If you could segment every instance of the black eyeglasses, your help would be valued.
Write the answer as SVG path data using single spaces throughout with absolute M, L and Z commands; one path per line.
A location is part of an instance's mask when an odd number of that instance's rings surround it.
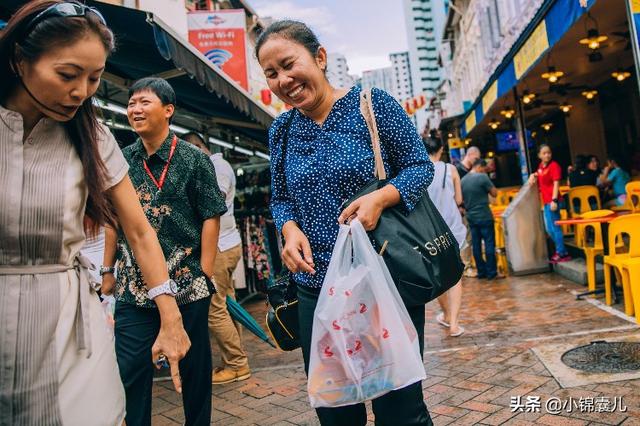
M 45 20 L 54 17 L 85 17 L 88 12 L 95 14 L 103 25 L 107 25 L 105 18 L 96 8 L 73 2 L 67 2 L 63 3 L 58 3 L 49 7 L 35 16 L 27 25 L 23 33 L 23 37 L 30 33 L 34 29 L 36 25 Z

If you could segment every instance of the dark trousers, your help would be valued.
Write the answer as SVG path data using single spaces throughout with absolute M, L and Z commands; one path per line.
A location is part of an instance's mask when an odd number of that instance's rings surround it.
M 120 374 L 126 392 L 126 425 L 131 426 L 151 425 L 151 409 L 153 374 L 153 369 L 151 349 L 160 328 L 160 317 L 157 309 L 139 307 L 125 303 L 117 303 L 115 311 L 115 345 Z M 182 381 L 182 395 L 186 425 L 209 425 L 211 420 L 212 376 L 211 350 L 208 331 L 208 317 L 210 298 L 205 298 L 179 307 L 185 329 L 191 342 L 191 346 L 186 356 L 179 364 L 180 374 Z
M 433 424 L 424 401 L 421 382 L 417 382 L 404 388 L 393 391 L 372 400 L 372 404 L 376 425 L 383 426 L 433 425 Z M 308 374 L 314 312 L 319 296 L 319 290 L 298 286 L 300 338 L 304 361 L 305 371 Z M 353 405 L 331 408 L 317 408 L 316 412 L 321 424 L 325 426 L 353 426 L 366 425 L 367 421 L 366 408 L 364 402 Z M 424 349 L 425 306 L 407 307 L 409 315 L 418 333 L 421 356 Z
M 472 239 L 473 254 L 477 269 L 479 278 L 494 278 L 497 274 L 497 268 L 495 250 L 495 243 L 494 224 L 493 220 L 488 220 L 475 223 L 470 223 L 470 227 Z M 486 260 L 483 258 L 482 249 L 482 241 L 484 241 L 485 254 Z

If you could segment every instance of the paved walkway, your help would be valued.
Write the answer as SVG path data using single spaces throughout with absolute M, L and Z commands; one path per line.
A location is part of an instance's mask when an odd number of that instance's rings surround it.
M 639 329 L 623 315 L 606 311 L 587 301 L 576 301 L 573 292 L 585 289 L 553 274 L 544 274 L 525 277 L 510 278 L 494 283 L 465 278 L 462 324 L 468 330 L 462 337 L 452 338 L 434 321 L 439 309 L 436 302 L 427 306 L 425 361 L 427 379 L 423 384 L 427 404 L 436 425 L 510 424 L 515 425 L 541 424 L 550 425 L 640 425 L 640 379 L 562 389 L 558 383 L 532 350 L 536 346 L 557 343 L 575 343 L 637 335 Z M 306 384 L 300 352 L 286 353 L 275 350 L 246 332 L 244 338 L 254 375 L 246 381 L 214 387 L 212 425 L 319 425 L 305 392 Z M 154 388 L 153 425 L 179 424 L 184 420 L 180 398 L 172 391 L 169 382 L 157 382 Z M 248 305 L 248 309 L 262 324 L 266 308 L 263 301 L 256 301 Z M 552 400 L 561 406 L 546 406 Z M 621 411 L 620 402 L 628 408 Z M 214 365 L 218 356 L 214 351 Z

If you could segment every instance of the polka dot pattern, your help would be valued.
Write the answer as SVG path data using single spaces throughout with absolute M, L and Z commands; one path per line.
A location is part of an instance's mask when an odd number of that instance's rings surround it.
M 278 231 L 289 220 L 295 221 L 309 240 L 316 268 L 316 275 L 300 273 L 293 276 L 297 283 L 314 288 L 321 288 L 339 228 L 338 220 L 341 204 L 357 193 L 359 189 L 374 177 L 374 156 L 367 126 L 360 112 L 360 86 L 354 86 L 345 96 L 337 101 L 322 126 L 294 109 L 280 115 L 274 122 L 269 131 L 271 162 L 271 188 L 272 194 L 271 209 Z M 415 205 L 433 179 L 434 167 L 414 126 L 403 109 L 393 97 L 380 89 L 372 89 L 372 100 L 381 142 L 381 153 L 389 181 L 400 192 L 403 206 L 410 211 Z M 286 156 L 286 173 L 283 169 L 282 139 L 290 113 L 295 115 L 291 124 Z

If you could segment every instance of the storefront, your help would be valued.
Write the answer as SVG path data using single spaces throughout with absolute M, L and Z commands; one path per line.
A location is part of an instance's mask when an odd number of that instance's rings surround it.
M 458 126 L 443 130 L 446 135 L 459 136 L 463 147 L 473 145 L 480 147 L 486 156 L 495 160 L 495 181 L 498 186 L 520 185 L 537 162 L 536 149 L 542 142 L 552 147 L 555 159 L 566 169 L 578 154 L 596 154 L 603 162 L 609 155 L 624 159 L 626 168 L 636 174 L 640 173 L 640 93 L 638 89 L 633 51 L 635 38 L 628 22 L 627 0 L 545 0 L 536 15 L 491 77 L 470 109 L 458 120 L 450 121 Z
M 115 34 L 117 49 L 109 58 L 96 97 L 97 106 L 101 109 L 103 122 L 110 127 L 120 145 L 125 147 L 137 138 L 128 124 L 126 113 L 129 86 L 138 79 L 151 76 L 161 77 L 169 81 L 177 95 L 177 106 L 171 127 L 178 135 L 192 131 L 200 134 L 207 141 L 212 152 L 222 152 L 235 169 L 237 177 L 237 189 L 235 211 L 245 247 L 245 268 L 236 268 L 241 272 L 248 272 L 238 277 L 239 287 L 248 286 L 252 292 L 266 284 L 281 267 L 279 260 L 279 243 L 268 212 L 270 179 L 267 130 L 274 118 L 271 112 L 253 98 L 241 87 L 217 68 L 186 40 L 178 35 L 157 17 L 144 11 L 88 0 L 89 5 L 98 8 Z M 25 2 L 24 0 L 6 0 L 0 6 L 0 19 L 7 21 L 13 12 Z

